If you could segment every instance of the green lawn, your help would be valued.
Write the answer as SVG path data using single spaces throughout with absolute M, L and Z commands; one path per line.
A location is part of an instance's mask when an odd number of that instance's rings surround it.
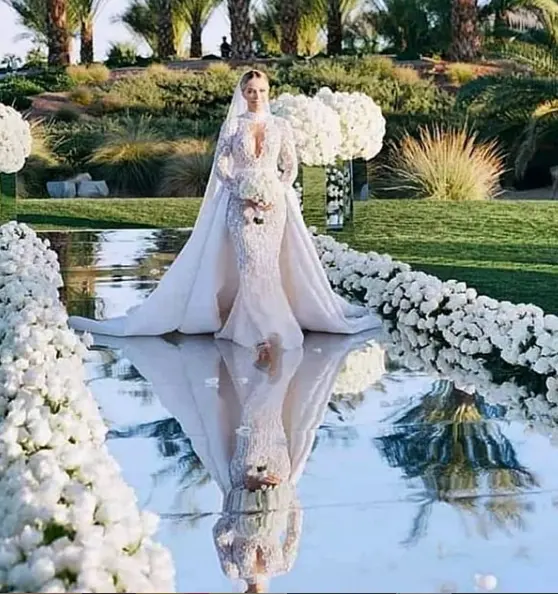
M 526 202 L 498 201 L 483 203 L 459 203 L 447 204 L 400 200 L 373 200 L 356 204 L 355 229 L 338 234 L 339 238 L 360 250 L 386 253 L 442 278 L 457 278 L 496 298 L 520 302 L 533 302 L 543 307 L 546 311 L 558 313 L 558 202 Z M 129 199 L 81 200 L 21 200 L 18 205 L 19 219 L 38 229 L 51 229 L 149 227 L 187 227 L 194 223 L 199 205 L 199 200 L 179 199 Z M 306 217 L 309 223 L 322 227 L 322 201 L 313 195 L 306 203 Z

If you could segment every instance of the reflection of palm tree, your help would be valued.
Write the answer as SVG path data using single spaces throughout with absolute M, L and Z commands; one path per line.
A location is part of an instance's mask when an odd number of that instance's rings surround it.
M 156 485 L 170 476 L 177 476 L 180 489 L 185 490 L 192 486 L 204 484 L 210 480 L 209 475 L 192 446 L 191 440 L 185 435 L 178 421 L 171 417 L 152 422 L 140 424 L 124 428 L 111 430 L 108 434 L 108 439 L 145 438 L 155 439 L 160 456 L 165 459 L 171 459 L 171 463 L 156 473 L 153 478 Z
M 514 495 L 535 485 L 536 479 L 518 460 L 513 446 L 497 425 L 488 419 L 503 417 L 503 409 L 498 406 L 489 406 L 479 395 L 471 395 L 456 389 L 451 382 L 439 381 L 421 402 L 396 419 L 394 433 L 377 438 L 376 442 L 391 467 L 401 467 L 407 479 L 420 478 L 423 483 L 422 503 L 407 543 L 414 543 L 425 534 L 429 515 L 435 502 L 445 502 L 476 517 L 479 532 L 487 536 L 490 526 L 506 530 L 512 527 L 522 528 L 522 514 L 527 508 Z M 484 502 L 479 499 L 482 489 L 500 496 Z

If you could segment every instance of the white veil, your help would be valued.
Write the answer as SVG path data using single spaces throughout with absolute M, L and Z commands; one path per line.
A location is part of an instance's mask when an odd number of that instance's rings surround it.
M 225 321 L 224 315 L 230 311 L 238 290 L 238 274 L 234 248 L 231 242 L 226 224 L 228 189 L 220 181 L 216 173 L 217 164 L 215 160 L 195 226 L 189 239 L 153 291 L 141 304 L 128 310 L 124 316 L 99 321 L 75 316 L 70 318 L 69 323 L 76 330 L 115 336 L 159 336 L 176 331 L 186 334 L 218 333 Z M 380 326 L 379 319 L 364 308 L 350 304 L 332 291 L 330 285 L 302 216 L 296 193 L 292 187 L 286 194 L 287 204 L 287 219 L 280 258 L 283 286 L 295 317 L 303 330 L 345 334 L 352 334 Z M 221 129 L 218 142 L 235 131 L 239 117 L 247 111 L 247 104 L 242 94 L 241 78 L 235 90 L 227 116 Z

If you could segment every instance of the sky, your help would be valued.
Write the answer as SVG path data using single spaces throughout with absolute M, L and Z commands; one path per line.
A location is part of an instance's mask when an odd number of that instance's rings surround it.
M 129 0 L 107 0 L 97 19 L 95 29 L 95 59 L 99 61 L 103 60 L 111 43 L 117 41 L 133 41 L 132 34 L 122 24 L 113 22 L 114 17 L 123 12 Z M 7 54 L 15 54 L 23 58 L 32 45 L 28 39 L 21 39 L 21 35 L 25 33 L 25 29 L 18 24 L 18 18 L 16 14 L 10 7 L 0 0 L 0 59 Z M 229 36 L 229 27 L 227 15 L 226 4 L 223 3 L 215 12 L 204 31 L 202 40 L 204 53 L 217 53 L 223 35 Z M 149 53 L 146 46 L 135 40 L 137 44 L 139 52 L 145 55 Z M 73 43 L 73 60 L 77 59 L 79 48 L 79 41 Z

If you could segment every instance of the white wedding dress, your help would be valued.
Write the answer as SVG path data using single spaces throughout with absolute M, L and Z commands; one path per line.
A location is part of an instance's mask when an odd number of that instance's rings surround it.
M 258 115 L 249 113 L 238 86 L 228 116 L 222 128 L 217 147 L 213 170 L 198 218 L 190 238 L 156 288 L 141 305 L 131 309 L 124 316 L 101 321 L 78 317 L 70 317 L 70 325 L 77 330 L 116 336 L 161 335 L 177 331 L 184 334 L 214 333 L 220 338 L 227 338 L 242 346 L 251 347 L 274 336 L 285 350 L 301 347 L 303 340 L 303 330 L 343 334 L 354 334 L 380 325 L 380 319 L 365 308 L 351 304 L 332 291 L 301 213 L 293 185 L 298 169 L 293 134 L 287 121 L 266 112 Z M 246 203 L 239 197 L 239 181 L 264 171 L 279 177 L 278 190 L 271 198 L 272 209 L 265 212 L 263 225 L 256 224 L 245 216 Z M 264 130 L 260 153 L 256 154 L 255 123 Z

